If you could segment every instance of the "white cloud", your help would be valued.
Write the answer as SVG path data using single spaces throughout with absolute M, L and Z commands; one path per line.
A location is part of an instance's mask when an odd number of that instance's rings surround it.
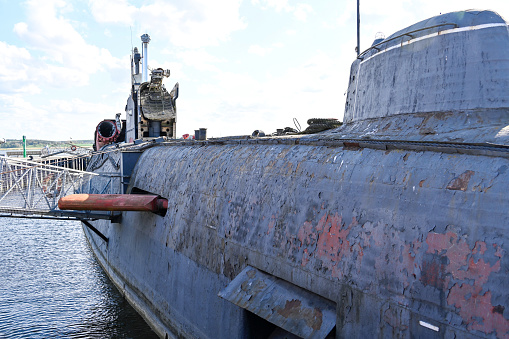
M 133 23 L 133 17 L 136 11 L 137 10 L 135 6 L 129 5 L 128 1 L 124 0 L 107 0 L 109 1 L 100 0 L 98 1 L 94 0 L 89 1 L 91 11 L 96 21 L 100 23 L 120 23 L 129 25 Z
M 0 41 L 0 50 L 2 51 L 0 54 L 0 91 L 3 93 L 14 92 L 40 92 L 39 88 L 35 85 L 31 83 L 30 78 L 31 77 L 29 65 L 32 61 L 32 58 L 29 52 L 24 48 L 19 48 Z
M 360 2 L 361 26 L 361 51 L 370 46 L 374 39 L 376 33 L 381 31 L 387 36 L 410 25 L 437 15 L 451 12 L 472 9 L 493 10 L 498 12 L 499 14 L 509 16 L 509 2 L 498 0 L 486 0 L 481 3 L 476 0 L 457 0 L 441 1 L 435 0 L 431 1 L 427 0 L 391 0 L 389 3 L 376 0 L 364 0 Z M 355 1 L 350 1 L 346 5 L 343 11 L 338 14 L 337 25 L 341 27 L 349 27 L 349 25 L 355 25 L 356 15 L 356 5 Z
M 224 63 L 225 59 L 221 59 L 209 53 L 202 49 L 194 49 L 192 50 L 182 50 L 175 53 L 176 57 L 181 60 L 182 60 L 185 65 L 191 66 L 201 71 L 210 71 L 217 72 L 219 71 L 218 67 L 214 64 L 220 63 Z M 177 65 L 174 64 L 170 69 L 173 71 Z
M 273 48 L 265 48 L 258 45 L 251 45 L 248 50 L 249 53 L 254 54 L 261 56 L 264 56 L 268 54 L 272 49 Z
M 141 31 L 156 35 L 161 38 L 165 38 L 171 41 L 175 46 L 191 48 L 197 48 L 216 45 L 222 41 L 228 40 L 232 32 L 243 29 L 247 26 L 243 19 L 239 17 L 239 9 L 241 0 L 219 0 L 215 1 L 203 0 L 191 0 L 183 2 L 170 3 L 165 1 L 157 0 L 147 5 L 135 7 L 122 0 L 116 0 L 112 2 L 100 0 L 90 0 L 92 13 L 97 21 L 103 23 L 110 23 L 135 24 Z
M 276 77 L 269 74 L 263 79 L 257 80 L 247 73 L 222 72 L 217 74 L 215 79 L 200 86 L 200 94 L 209 96 L 202 102 L 183 99 L 180 103 L 179 132 L 188 133 L 199 127 L 207 127 L 209 136 L 221 136 L 235 134 L 250 134 L 256 129 L 263 129 L 266 133 L 275 132 L 276 128 L 293 127 L 293 118 L 297 118 L 303 129 L 307 127 L 306 120 L 315 117 L 328 117 L 342 118 L 344 107 L 344 98 L 342 89 L 346 84 L 348 75 L 342 69 L 336 60 L 324 53 L 319 51 L 313 57 L 309 58 L 294 68 L 289 68 L 281 75 Z M 207 126 L 197 126 L 195 121 L 204 121 L 196 116 L 196 112 L 207 112 Z
M 297 19 L 301 21 L 306 21 L 307 19 L 308 14 L 312 13 L 313 12 L 313 8 L 310 5 L 306 4 L 299 4 L 294 8 L 293 13 L 296 18 Z
M 252 0 L 253 5 L 258 5 L 265 10 L 270 8 L 278 12 L 284 11 L 293 14 L 297 20 L 302 21 L 306 21 L 308 14 L 313 13 L 313 8 L 310 4 L 299 3 L 295 5 L 290 5 L 287 0 Z
M 46 65 L 37 65 L 37 69 L 32 74 L 44 74 L 40 77 L 49 81 L 62 78 L 64 73 L 67 79 L 72 79 L 74 85 L 88 85 L 89 75 L 102 70 L 120 68 L 124 68 L 124 61 L 113 57 L 108 50 L 87 44 L 83 38 L 74 28 L 70 20 L 66 19 L 60 11 L 71 11 L 71 7 L 65 5 L 64 1 L 44 1 L 30 0 L 26 3 L 27 13 L 27 21 L 18 23 L 14 27 L 13 31 L 34 50 L 44 53 L 42 59 L 47 59 Z M 59 70 L 60 75 L 54 75 L 46 72 Z M 53 82 L 52 86 L 62 86 L 61 82 Z
M 0 138 L 6 138 L 21 139 L 21 133 L 32 139 L 61 140 L 66 140 L 70 137 L 77 139 L 92 139 L 94 130 L 97 124 L 105 118 L 105 112 L 116 112 L 115 103 L 111 101 L 108 105 L 102 102 L 87 102 L 77 98 L 66 100 L 50 100 L 44 104 L 36 106 L 28 101 L 21 95 L 10 95 L 0 94 L 1 111 L 0 112 L 0 126 L 9 127 L 3 129 Z M 115 114 L 111 114 L 113 118 Z
M 277 11 L 288 10 L 292 7 L 288 4 L 288 0 L 262 0 L 261 3 L 268 7 L 274 8 Z
M 3 134 L 0 138 L 6 138 L 21 139 L 22 135 L 40 135 L 40 126 L 44 125 L 47 120 L 46 118 L 47 112 L 40 108 L 34 106 L 24 100 L 21 95 L 6 94 L 0 94 L 1 111 L 0 114 L 0 126 L 4 127 L 1 132 Z
M 276 48 L 280 48 L 285 47 L 283 43 L 277 42 L 279 43 L 274 43 L 269 47 L 263 47 L 259 45 L 251 45 L 248 50 L 248 54 L 249 53 L 257 55 L 262 56 L 262 57 L 267 55 L 271 52 Z

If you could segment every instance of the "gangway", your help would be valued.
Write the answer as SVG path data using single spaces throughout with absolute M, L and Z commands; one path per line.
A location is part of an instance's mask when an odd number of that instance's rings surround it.
M 0 156 L 0 217 L 23 218 L 85 220 L 104 219 L 115 219 L 115 215 L 111 212 L 107 213 L 84 211 L 63 211 L 58 208 L 58 199 L 71 194 L 98 194 L 113 193 L 120 184 L 120 176 L 113 174 L 100 174 L 56 166 L 12 157 Z

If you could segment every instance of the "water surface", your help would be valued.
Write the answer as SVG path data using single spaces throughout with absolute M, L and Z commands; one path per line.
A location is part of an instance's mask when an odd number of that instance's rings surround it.
M 83 234 L 81 223 L 74 221 L 0 218 L 0 338 L 158 338 L 150 328 L 121 295 L 108 278 L 96 261 Z

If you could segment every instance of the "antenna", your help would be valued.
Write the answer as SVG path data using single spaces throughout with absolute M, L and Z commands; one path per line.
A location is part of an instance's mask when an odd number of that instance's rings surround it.
M 143 55 L 142 53 L 143 63 L 143 70 L 142 74 L 143 82 L 147 82 L 148 80 L 148 50 L 148 44 L 150 41 L 150 36 L 146 33 L 141 36 L 141 39 L 143 44 L 142 48 Z
M 132 26 L 130 26 L 131 40 L 131 55 L 133 52 L 133 41 L 132 30 Z
M 360 3 L 359 5 L 360 0 L 357 0 L 357 46 L 356 48 L 357 54 L 358 57 L 360 53 Z

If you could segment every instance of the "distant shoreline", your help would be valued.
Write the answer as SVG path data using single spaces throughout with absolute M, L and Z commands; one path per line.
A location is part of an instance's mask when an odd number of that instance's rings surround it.
M 70 142 L 72 142 L 72 145 L 75 145 L 79 147 L 90 147 L 94 144 L 94 140 L 82 140 L 60 141 L 52 141 L 36 139 L 26 139 L 26 149 L 41 149 L 47 146 L 51 148 L 65 148 L 71 146 Z M 23 141 L 18 139 L 6 139 L 5 142 L 0 144 L 0 150 L 18 150 L 23 149 Z

